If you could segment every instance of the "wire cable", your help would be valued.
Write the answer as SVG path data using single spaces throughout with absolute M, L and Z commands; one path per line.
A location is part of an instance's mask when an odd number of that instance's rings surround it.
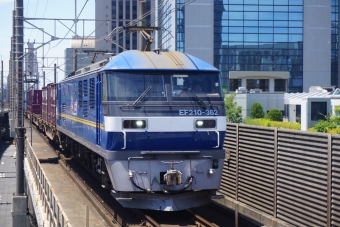
M 38 0 L 36 6 L 34 17 L 36 17 L 37 9 L 39 4 L 39 0 Z M 31 30 L 29 38 L 30 39 L 32 34 L 32 30 Z M 33 23 L 34 25 L 34 22 Z
M 86 0 L 86 1 L 83 6 L 81 12 L 80 12 L 70 28 L 69 29 L 67 33 L 66 32 L 65 36 L 59 41 L 60 42 L 51 48 L 54 48 L 60 44 L 66 37 L 69 33 L 75 24 L 78 20 L 79 17 L 86 5 L 88 1 L 89 0 Z
M 144 14 L 138 18 L 133 20 L 125 26 L 122 26 L 114 28 L 109 34 L 103 37 L 96 40 L 96 42 L 103 40 L 111 39 L 112 41 L 117 35 L 118 37 L 116 40 L 117 41 L 125 37 L 126 36 L 123 36 L 119 37 L 119 36 L 124 30 L 124 28 L 130 26 L 134 26 L 136 25 L 145 18 L 150 15 L 157 10 L 171 3 L 174 0 L 167 0 L 161 4 Z M 158 17 L 156 17 L 146 23 L 147 26 L 152 24 L 153 23 L 157 20 L 159 20 L 172 13 L 190 4 L 197 0 L 187 0 L 182 4 L 178 8 L 177 6 L 172 8 L 171 9 L 164 12 Z
M 46 3 L 43 15 L 43 19 L 45 16 L 45 15 L 48 3 L 49 0 L 47 0 Z M 42 20 L 39 27 L 42 27 L 42 24 L 44 20 Z M 36 38 L 37 40 L 38 34 L 37 32 Z

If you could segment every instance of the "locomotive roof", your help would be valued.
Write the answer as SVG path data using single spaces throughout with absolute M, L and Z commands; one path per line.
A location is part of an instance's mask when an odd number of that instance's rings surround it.
M 123 52 L 116 56 L 103 67 L 100 71 L 105 70 L 154 70 L 158 69 L 165 70 L 192 70 L 215 71 L 219 71 L 218 69 L 202 60 L 188 54 L 183 53 L 175 51 L 167 52 L 158 52 L 150 51 L 144 52 L 136 50 L 132 50 Z
M 67 77 L 61 81 L 66 81 L 86 75 L 88 75 L 94 72 L 99 72 L 109 70 L 169 70 L 173 71 L 182 70 L 194 71 L 198 70 L 202 71 L 219 72 L 219 70 L 213 66 L 202 60 L 191 55 L 184 53 L 175 51 L 165 52 L 157 52 L 152 51 L 144 52 L 136 50 L 130 50 L 121 53 L 108 59 L 98 62 L 80 69 L 74 72 Z

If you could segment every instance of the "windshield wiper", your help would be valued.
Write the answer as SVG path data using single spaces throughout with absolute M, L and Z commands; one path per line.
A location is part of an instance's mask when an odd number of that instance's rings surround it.
M 206 106 L 204 102 L 194 93 L 192 93 L 192 92 L 188 90 L 188 87 L 187 89 L 186 87 L 182 90 L 186 92 L 186 94 L 190 93 L 192 98 L 196 101 L 197 101 L 197 102 L 201 107 L 206 108 Z
M 190 93 L 194 96 L 192 96 L 194 100 L 195 99 L 200 106 L 204 108 L 206 108 L 206 106 L 204 102 L 203 103 L 202 99 L 199 98 L 196 94 L 192 93 Z
M 134 107 L 138 105 L 138 104 L 147 94 L 151 89 L 153 87 L 149 86 L 136 100 L 133 105 Z

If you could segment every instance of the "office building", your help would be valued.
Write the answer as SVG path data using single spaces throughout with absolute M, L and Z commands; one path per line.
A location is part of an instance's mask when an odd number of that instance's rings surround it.
M 164 28 L 155 33 L 155 40 L 153 48 L 159 48 L 163 50 L 176 50 L 185 52 L 205 60 L 221 70 L 224 88 L 232 92 L 243 86 L 248 91 L 256 89 L 262 92 L 274 93 L 272 92 L 307 92 L 311 86 L 339 86 L 338 65 L 338 0 L 325 0 L 319 1 L 305 0 L 197 0 L 193 1 L 183 0 L 149 0 L 146 11 L 157 7 L 147 20 L 153 26 L 159 26 Z M 101 19 L 112 19 L 112 22 L 106 22 L 105 29 L 99 30 L 97 38 L 107 35 L 117 26 L 123 26 L 137 17 L 139 0 L 115 0 L 109 1 L 97 0 L 96 7 L 96 15 Z M 136 32 L 129 34 L 122 32 L 120 37 L 115 37 L 113 41 L 129 49 L 136 49 Z M 116 53 L 122 50 L 112 43 L 103 41 L 102 47 L 113 48 Z
M 96 7 L 95 11 L 96 23 L 96 49 L 101 51 L 105 50 L 110 51 L 115 54 L 119 53 L 125 50 L 132 50 L 141 49 L 138 39 L 139 33 L 135 31 L 131 31 L 122 27 L 125 26 L 132 26 L 141 25 L 140 23 L 136 23 L 136 19 L 144 12 L 149 12 L 154 6 L 152 0 L 96 0 Z M 154 15 L 152 14 L 143 18 L 143 26 L 154 26 Z M 109 34 L 110 38 L 107 37 Z
M 66 48 L 64 52 L 65 62 L 64 68 L 65 76 L 65 77 L 71 73 L 90 64 L 93 59 L 93 54 L 89 53 L 90 52 L 94 52 L 95 48 L 95 37 L 93 36 L 91 37 L 85 37 L 85 39 L 82 37 L 73 37 L 71 41 L 71 48 Z

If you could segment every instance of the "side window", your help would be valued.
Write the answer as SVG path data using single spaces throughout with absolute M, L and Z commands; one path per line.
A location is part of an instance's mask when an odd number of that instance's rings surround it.
M 103 73 L 102 78 L 102 101 L 108 101 L 108 98 L 107 93 L 108 95 L 107 89 L 108 91 L 107 84 L 107 75 L 104 75 Z
M 88 80 L 84 80 L 83 83 L 83 93 L 84 97 L 87 97 L 88 95 Z
M 96 79 L 92 78 L 90 80 L 90 108 L 94 108 L 95 106 L 95 80 Z
M 82 90 L 83 92 L 82 88 L 83 89 L 82 85 L 82 81 L 79 81 L 78 84 L 78 103 L 79 107 L 82 107 L 83 99 L 83 94 Z

